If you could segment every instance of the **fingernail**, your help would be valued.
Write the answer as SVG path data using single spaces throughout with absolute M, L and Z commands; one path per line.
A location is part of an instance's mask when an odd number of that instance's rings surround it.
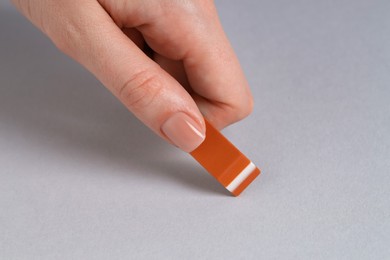
M 178 112 L 166 120 L 164 124 L 162 125 L 161 130 L 168 138 L 172 142 L 181 149 L 186 152 L 192 152 L 196 148 L 204 141 L 205 137 L 204 131 L 200 128 L 198 123 L 186 114 L 182 112 Z

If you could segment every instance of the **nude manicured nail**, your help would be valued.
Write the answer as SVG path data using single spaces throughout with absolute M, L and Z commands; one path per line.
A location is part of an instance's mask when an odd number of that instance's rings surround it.
M 192 152 L 196 148 L 204 141 L 205 137 L 204 131 L 200 127 L 198 123 L 183 112 L 178 112 L 166 120 L 161 129 L 168 139 L 181 149 L 186 152 Z

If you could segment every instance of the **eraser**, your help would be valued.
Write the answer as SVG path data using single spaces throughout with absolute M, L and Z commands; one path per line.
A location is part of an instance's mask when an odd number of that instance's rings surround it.
M 206 137 L 202 144 L 192 152 L 190 154 L 214 177 L 228 190 L 235 196 L 237 196 L 260 174 L 260 170 L 225 137 L 205 119 L 206 127 Z

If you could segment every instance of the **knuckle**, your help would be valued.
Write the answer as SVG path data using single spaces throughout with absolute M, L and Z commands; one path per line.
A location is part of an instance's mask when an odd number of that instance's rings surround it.
M 146 71 L 142 71 L 137 73 L 124 83 L 119 90 L 119 97 L 126 106 L 134 110 L 139 110 L 144 108 L 150 105 L 157 96 L 159 95 L 162 88 L 161 80 L 159 78 L 156 74 Z
M 50 37 L 57 48 L 64 53 L 68 55 L 72 56 L 74 50 L 78 48 L 82 45 L 80 40 L 82 32 L 75 22 L 71 21 L 63 21 L 61 30 L 56 30 L 58 29 L 54 28 L 47 29 L 47 33 L 49 37 Z
M 252 96 L 249 96 L 246 101 L 242 107 L 241 108 L 241 118 L 239 119 L 242 119 L 248 116 L 253 112 L 254 106 L 254 101 Z
M 231 106 L 232 111 L 229 111 L 228 115 L 229 114 L 232 122 L 236 122 L 241 120 L 247 117 L 253 112 L 254 104 L 253 98 L 254 97 L 250 96 L 246 98 L 241 102 L 239 103 L 234 104 L 236 105 Z

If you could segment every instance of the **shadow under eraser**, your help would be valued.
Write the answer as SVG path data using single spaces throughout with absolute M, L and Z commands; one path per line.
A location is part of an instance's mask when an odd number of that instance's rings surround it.
M 260 174 L 260 170 L 225 137 L 205 119 L 206 127 L 206 137 L 203 143 L 196 149 L 192 152 L 190 154 L 213 176 L 228 190 L 235 196 L 237 196 Z

